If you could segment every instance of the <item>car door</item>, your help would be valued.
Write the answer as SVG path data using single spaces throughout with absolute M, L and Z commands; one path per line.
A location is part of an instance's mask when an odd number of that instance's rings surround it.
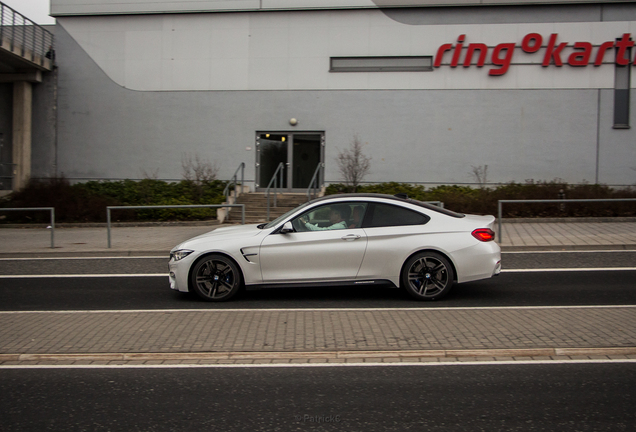
M 292 221 L 295 231 L 288 233 L 276 233 L 268 235 L 263 241 L 260 248 L 260 260 L 263 283 L 272 283 L 329 282 L 343 280 L 351 280 L 356 277 L 365 253 L 367 240 L 364 230 L 358 227 L 351 217 L 352 210 L 367 207 L 364 203 L 355 202 L 351 203 L 337 204 L 345 207 L 343 213 L 350 212 L 341 222 L 335 224 L 328 219 L 335 204 L 328 204 L 313 208 Z M 307 223 L 302 222 L 303 218 L 307 218 Z
M 367 248 L 364 259 L 358 274 L 358 279 L 384 279 L 391 280 L 398 277 L 402 265 L 407 255 L 415 248 L 424 244 L 428 231 L 429 216 L 400 206 L 386 203 L 371 203 L 366 213 L 363 225 L 367 240 Z

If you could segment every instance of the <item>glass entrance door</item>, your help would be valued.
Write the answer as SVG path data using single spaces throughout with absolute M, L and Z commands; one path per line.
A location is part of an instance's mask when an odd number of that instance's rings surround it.
M 288 153 L 288 136 L 284 134 L 276 134 L 264 133 L 257 135 L 257 156 L 258 188 L 265 190 L 275 173 L 281 163 L 284 165 L 283 172 L 283 184 L 278 184 L 279 188 L 288 189 L 287 181 Z
M 257 160 L 256 165 L 257 190 L 264 191 L 267 187 L 280 163 L 284 164 L 283 184 L 282 188 L 288 191 L 302 192 L 306 191 L 319 165 L 321 166 L 324 159 L 324 132 L 267 133 L 263 132 L 256 135 Z M 322 170 L 318 174 L 318 183 L 322 185 Z

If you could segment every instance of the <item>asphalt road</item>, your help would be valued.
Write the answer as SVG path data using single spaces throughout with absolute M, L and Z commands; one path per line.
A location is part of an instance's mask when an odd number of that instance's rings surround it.
M 400 290 L 382 287 L 353 287 L 310 289 L 283 289 L 245 292 L 234 301 L 226 303 L 206 303 L 189 294 L 174 292 L 168 288 L 165 259 L 109 259 L 0 260 L 0 275 L 45 275 L 64 274 L 71 277 L 30 277 L 0 278 L 0 310 L 59 310 L 237 308 L 321 308 L 364 307 L 368 308 L 415 307 L 562 306 L 636 304 L 636 270 L 578 271 L 577 268 L 636 267 L 636 252 L 560 253 L 506 254 L 503 258 L 509 269 L 528 269 L 520 272 L 506 272 L 492 279 L 456 285 L 447 297 L 438 302 L 416 302 Z M 89 277 L 89 275 L 104 275 L 156 274 L 159 276 L 127 276 Z M 565 269 L 562 271 L 536 271 L 536 269 Z
M 427 365 L 322 366 L 298 365 L 255 367 L 187 367 L 173 366 L 105 367 L 87 368 L 71 365 L 57 369 L 38 368 L 0 369 L 0 431 L 34 431 L 53 430 L 76 431 L 387 431 L 632 431 L 636 422 L 636 364 L 627 362 L 603 363 L 552 362 L 544 363 Z M 422 303 L 413 300 L 400 290 L 377 287 L 251 291 L 228 303 L 204 303 L 193 296 L 168 289 L 166 259 L 111 259 L 0 260 L 0 310 L 98 310 L 224 308 L 339 308 L 537 306 L 636 304 L 636 270 L 597 270 L 601 268 L 634 268 L 635 252 L 588 252 L 582 253 L 504 254 L 504 268 L 524 270 L 504 273 L 493 279 L 458 285 L 444 301 Z
M 0 376 L 0 409 L 2 413 L 2 431 L 40 431 L 49 430 L 84 431 L 361 431 L 633 431 L 636 423 L 636 365 L 627 363 L 603 364 L 575 364 L 331 367 L 215 368 L 3 370 Z

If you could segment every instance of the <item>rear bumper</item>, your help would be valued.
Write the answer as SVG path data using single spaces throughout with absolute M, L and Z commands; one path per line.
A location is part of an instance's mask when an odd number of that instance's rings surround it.
M 457 276 L 457 282 L 460 283 L 490 278 L 501 273 L 501 251 L 499 245 L 493 241 L 489 242 L 480 242 L 468 248 L 455 252 L 453 255 L 456 261 Z

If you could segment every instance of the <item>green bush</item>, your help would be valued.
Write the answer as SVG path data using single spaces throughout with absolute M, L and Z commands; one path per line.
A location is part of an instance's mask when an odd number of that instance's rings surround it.
M 138 181 L 127 180 L 117 181 L 93 181 L 71 185 L 68 180 L 62 178 L 30 182 L 26 188 L 1 200 L 0 207 L 55 207 L 57 222 L 106 222 L 106 206 L 194 205 L 199 204 L 221 204 L 224 200 L 223 191 L 227 183 L 222 181 L 211 181 L 197 182 L 186 180 L 172 183 L 149 179 Z M 447 209 L 465 213 L 497 215 L 497 200 L 544 199 L 558 199 L 562 190 L 566 199 L 636 198 L 636 192 L 633 188 L 613 189 L 607 186 L 587 184 L 571 185 L 558 180 L 546 182 L 509 183 L 493 188 L 474 188 L 466 186 L 446 185 L 429 188 L 419 185 L 391 182 L 358 186 L 358 193 L 380 193 L 392 195 L 402 193 L 420 201 L 442 201 Z M 597 217 L 636 216 L 636 205 L 630 202 L 616 203 L 517 204 L 504 204 L 504 217 Z M 207 220 L 216 218 L 216 209 L 159 209 L 155 210 L 112 210 L 112 221 L 166 221 Z M 3 223 L 48 223 L 49 215 L 45 212 L 0 212 Z M 349 188 L 341 183 L 327 186 L 327 195 L 350 192 Z
M 426 189 L 424 186 L 393 182 L 358 186 L 358 193 L 380 193 L 392 195 L 399 193 L 405 193 L 411 198 L 423 201 L 442 201 L 446 208 L 463 213 L 496 215 L 498 211 L 498 200 L 560 199 L 562 191 L 566 199 L 601 199 L 636 198 L 636 192 L 633 188 L 613 189 L 607 186 L 586 184 L 571 185 L 558 180 L 546 182 L 528 181 L 522 184 L 513 182 L 493 188 L 476 188 L 454 185 L 444 185 Z M 503 216 L 507 218 L 524 217 L 599 217 L 636 216 L 636 205 L 631 202 L 613 203 L 604 202 L 600 203 L 580 203 L 552 204 L 534 203 L 504 204 L 503 209 Z M 327 187 L 327 194 L 347 193 L 351 190 L 344 184 L 333 184 Z
M 224 200 L 223 191 L 227 182 L 219 181 L 207 181 L 198 183 L 187 180 L 174 183 L 149 179 L 138 181 L 127 180 L 117 181 L 93 181 L 71 185 L 67 179 L 55 179 L 41 181 L 31 181 L 25 189 L 10 195 L 0 203 L 0 207 L 55 207 L 57 222 L 106 222 L 106 206 L 194 205 L 207 204 L 221 204 Z M 203 220 L 216 218 L 216 209 L 202 209 L 112 210 L 112 221 L 159 221 L 182 220 Z M 44 212 L 2 212 L 3 222 L 16 223 L 34 222 L 47 223 L 50 216 Z

